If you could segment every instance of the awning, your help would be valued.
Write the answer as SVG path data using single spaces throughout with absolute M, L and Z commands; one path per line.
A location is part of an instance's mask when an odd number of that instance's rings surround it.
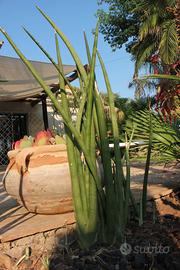
M 33 77 L 30 72 L 24 64 L 20 59 L 4 56 L 0 56 L 0 81 L 5 81 L 0 83 L 0 101 L 10 101 L 21 100 L 41 96 L 43 90 L 36 81 Z M 56 69 L 53 64 L 36 61 L 30 61 L 44 80 L 48 86 L 49 85 L 58 83 L 58 73 Z M 76 67 L 72 65 L 63 65 L 64 73 L 66 75 L 71 73 L 76 70 Z

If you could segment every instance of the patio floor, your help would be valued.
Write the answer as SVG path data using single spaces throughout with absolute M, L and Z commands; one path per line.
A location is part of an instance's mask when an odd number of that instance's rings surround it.
M 15 200 L 8 196 L 4 188 L 1 180 L 4 172 L 0 170 L 0 242 L 7 242 L 27 236 L 35 234 L 40 232 L 44 232 L 63 227 L 66 225 L 73 224 L 75 223 L 74 214 L 70 213 L 58 215 L 42 215 L 29 213 L 24 207 L 17 204 Z M 177 187 L 180 183 L 180 168 L 165 168 L 161 165 L 152 165 L 150 169 L 148 191 L 148 198 L 158 198 L 165 195 L 170 193 L 172 189 Z M 140 191 L 142 188 L 144 165 L 138 163 L 133 165 L 131 170 L 132 172 L 131 187 L 137 201 L 140 197 Z

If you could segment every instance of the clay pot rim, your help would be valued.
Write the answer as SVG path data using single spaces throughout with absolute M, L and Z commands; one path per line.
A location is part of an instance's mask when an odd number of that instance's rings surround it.
M 50 145 L 34 146 L 28 147 L 21 149 L 12 150 L 8 151 L 8 153 L 7 154 L 9 159 L 16 157 L 16 155 L 20 153 L 21 152 L 29 151 L 33 150 L 33 152 L 36 151 L 41 151 L 42 149 L 42 153 L 45 152 L 52 152 L 67 151 L 67 149 L 66 144 L 59 144 L 55 145 Z

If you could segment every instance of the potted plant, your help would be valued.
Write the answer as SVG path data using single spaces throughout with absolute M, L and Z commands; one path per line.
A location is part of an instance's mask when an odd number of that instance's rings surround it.
M 65 140 L 58 135 L 54 136 L 51 131 L 42 131 L 38 132 L 35 138 L 26 136 L 13 144 L 13 150 L 8 152 L 9 162 L 3 180 L 4 185 L 7 193 L 17 200 L 22 205 L 26 207 L 28 211 L 36 213 L 47 214 L 53 214 L 69 212 L 73 210 L 71 191 L 71 182 Z

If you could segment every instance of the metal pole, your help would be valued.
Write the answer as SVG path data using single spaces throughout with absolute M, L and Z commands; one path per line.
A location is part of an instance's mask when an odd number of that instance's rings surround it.
M 46 97 L 45 96 L 41 98 L 42 102 L 42 110 L 43 116 L 44 128 L 46 131 L 49 127 L 48 120 L 47 105 Z

